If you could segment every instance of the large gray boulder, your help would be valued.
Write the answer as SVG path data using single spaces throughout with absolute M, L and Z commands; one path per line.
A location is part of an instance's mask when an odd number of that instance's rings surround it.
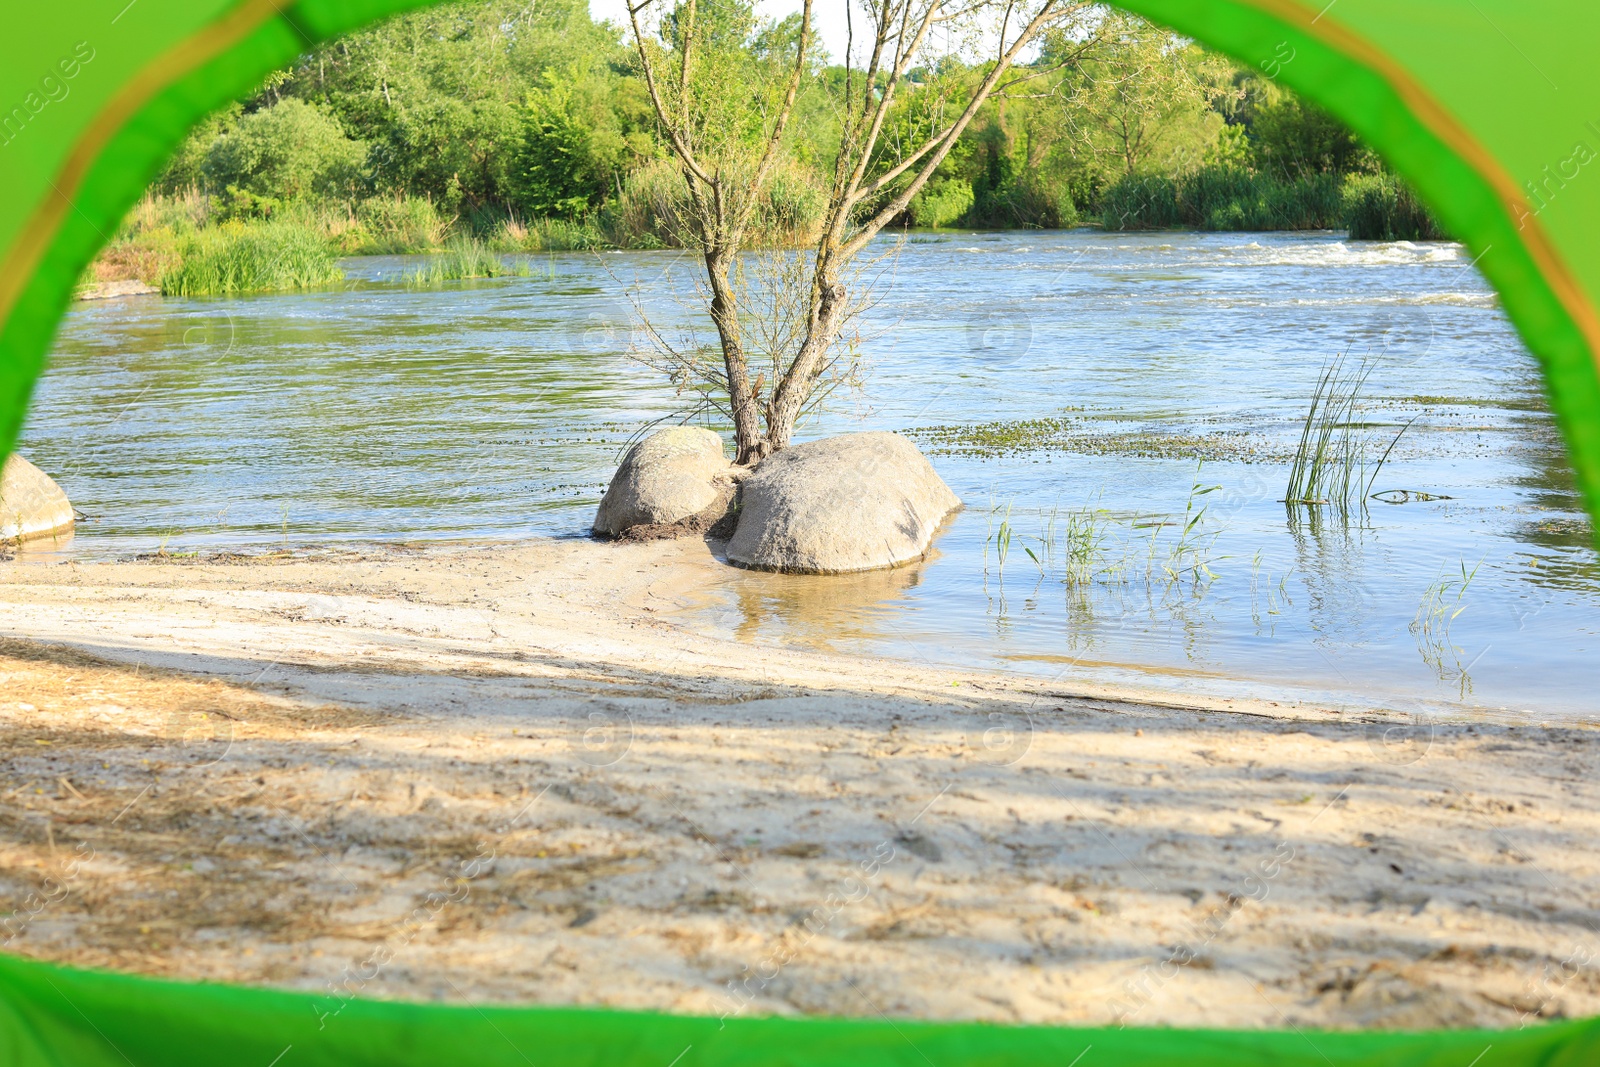
M 743 482 L 738 525 L 726 548 L 729 561 L 754 569 L 815 574 L 849 573 L 890 567 L 923 558 L 941 521 L 962 504 L 911 441 L 894 433 L 870 432 L 843 435 L 794 446 L 771 455 Z
M 17 541 L 71 530 L 75 520 L 74 510 L 66 494 L 49 476 L 18 454 L 13 453 L 6 460 L 0 472 L 0 542 Z
M 696 427 L 680 426 L 656 431 L 630 449 L 613 478 L 599 506 L 593 526 L 594 534 L 617 539 L 642 526 L 658 530 L 676 526 L 685 529 L 704 517 L 714 522 L 726 508 L 735 490 L 731 465 L 724 455 L 722 438 L 712 431 Z

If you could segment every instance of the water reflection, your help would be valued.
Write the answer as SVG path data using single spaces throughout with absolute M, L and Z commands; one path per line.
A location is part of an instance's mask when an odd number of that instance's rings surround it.
M 0 543 L 0 556 L 10 557 L 21 563 L 44 564 L 65 562 L 72 559 L 75 535 L 72 531 L 27 539 L 19 543 Z
M 732 631 L 738 637 L 751 640 L 778 626 L 796 643 L 827 650 L 837 650 L 853 642 L 890 640 L 900 632 L 895 622 L 910 593 L 920 585 L 927 569 L 940 557 L 935 547 L 924 560 L 891 569 L 840 575 L 804 575 L 763 572 L 729 566 L 719 578 L 719 600 L 734 609 Z
M 1328 509 L 1314 506 L 1285 505 L 1285 525 L 1293 550 L 1294 581 L 1301 586 L 1305 600 L 1306 621 L 1321 644 L 1358 645 L 1377 637 L 1369 629 L 1374 623 L 1370 593 L 1364 583 L 1373 570 L 1367 558 L 1369 528 L 1343 521 Z

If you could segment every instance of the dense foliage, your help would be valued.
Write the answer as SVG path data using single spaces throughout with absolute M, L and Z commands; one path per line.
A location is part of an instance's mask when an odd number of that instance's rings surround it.
M 635 54 L 621 28 L 593 22 L 583 0 L 475 0 L 407 15 L 317 49 L 268 79 L 253 97 L 212 117 L 184 145 L 151 191 L 182 208 L 146 208 L 110 259 L 148 265 L 166 254 L 127 248 L 129 240 L 178 250 L 192 228 L 222 223 L 297 220 L 319 230 L 337 253 L 437 248 L 453 231 L 473 234 L 502 249 L 681 245 L 685 187 L 649 105 Z M 1355 237 L 1425 237 L 1439 234 L 1427 212 L 1344 127 L 1269 79 L 1130 15 L 1111 13 L 1086 51 L 1081 37 L 1047 40 L 1017 86 L 990 99 L 900 221 L 922 227 L 1184 226 L 1217 229 L 1350 227 Z M 762 20 L 747 0 L 701 0 L 699 10 L 717 66 L 700 72 L 725 87 L 696 127 L 734 147 L 758 128 L 798 38 L 798 18 Z M 757 243 L 809 241 L 838 133 L 848 73 L 834 58 L 818 55 L 797 104 L 781 166 L 763 193 Z M 930 109 L 949 106 L 985 69 L 952 58 L 909 72 L 885 142 L 909 143 Z M 662 25 L 662 47 L 673 48 L 671 18 Z

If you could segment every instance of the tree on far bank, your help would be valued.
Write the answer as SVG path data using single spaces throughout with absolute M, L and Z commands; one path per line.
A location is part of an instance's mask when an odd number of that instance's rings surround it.
M 243 115 L 232 129 L 217 135 L 201 163 L 201 171 L 216 188 L 245 192 L 259 198 L 293 200 L 313 196 L 352 196 L 362 183 L 361 170 L 366 158 L 366 145 L 349 138 L 337 120 L 322 109 L 295 99 L 286 99 L 271 107 Z
M 1346 174 L 1357 170 L 1372 169 L 1371 155 L 1350 130 L 1323 110 L 1294 94 L 1277 90 L 1266 103 L 1256 106 L 1251 123 L 1251 135 L 1258 168 L 1290 179 L 1320 174 Z
M 1208 148 L 1216 142 L 1224 122 L 1218 107 L 1239 92 L 1230 84 L 1233 68 L 1227 60 L 1137 16 L 1120 12 L 1108 12 L 1102 25 L 1100 47 L 1074 70 L 1062 96 L 1061 114 L 1079 148 L 1099 160 L 1108 178 L 1131 177 L 1155 168 L 1176 172 L 1200 165 Z

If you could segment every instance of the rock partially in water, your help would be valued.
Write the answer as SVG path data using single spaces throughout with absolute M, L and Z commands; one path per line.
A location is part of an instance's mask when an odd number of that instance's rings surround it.
M 741 511 L 726 553 L 731 562 L 755 569 L 800 573 L 835 574 L 886 568 L 923 558 L 941 521 L 962 504 L 911 441 L 894 433 L 867 432 L 842 435 L 791 447 L 769 457 L 743 482 Z
M 0 542 L 18 541 L 72 530 L 75 519 L 74 510 L 65 492 L 45 473 L 18 454 L 13 453 L 6 460 L 0 472 Z
M 702 428 L 682 426 L 656 431 L 629 450 L 600 503 L 593 527 L 594 534 L 609 538 L 648 538 L 706 531 L 726 512 L 736 490 L 732 467 L 724 455 L 722 438 L 714 432 Z

